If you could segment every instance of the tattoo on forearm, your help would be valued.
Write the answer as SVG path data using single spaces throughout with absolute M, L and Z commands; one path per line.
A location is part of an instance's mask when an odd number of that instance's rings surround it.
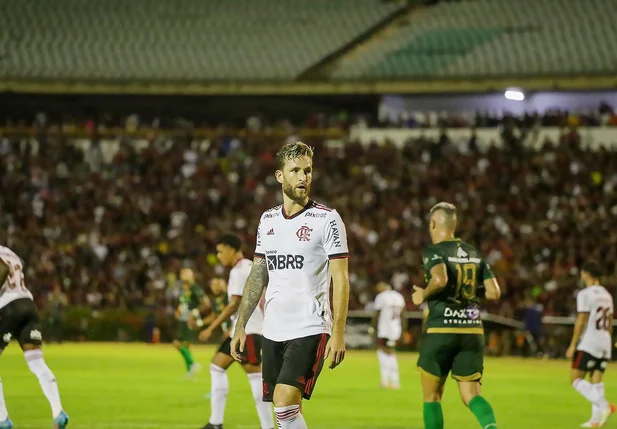
M 242 299 L 238 313 L 239 315 L 237 325 L 244 329 L 250 317 L 261 300 L 263 289 L 267 286 L 268 280 L 268 274 L 266 262 L 263 258 L 255 258 L 248 278 L 245 286 Z

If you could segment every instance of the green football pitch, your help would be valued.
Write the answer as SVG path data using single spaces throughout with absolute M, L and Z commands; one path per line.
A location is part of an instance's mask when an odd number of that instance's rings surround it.
M 195 381 L 185 380 L 181 356 L 169 345 L 116 344 L 53 344 L 45 348 L 46 359 L 58 379 L 64 406 L 71 418 L 70 428 L 99 429 L 116 428 L 120 429 L 191 428 L 197 429 L 207 422 L 210 405 L 206 395 L 209 390 L 208 362 L 215 348 L 204 346 L 194 348 L 194 356 L 205 368 Z M 331 429 L 422 428 L 422 403 L 415 354 L 399 354 L 403 387 L 399 392 L 379 389 L 378 364 L 374 352 L 349 352 L 344 364 L 335 370 L 324 369 L 315 389 L 314 399 L 304 404 L 304 415 L 310 428 Z M 590 405 L 569 386 L 569 364 L 565 361 L 524 360 L 512 358 L 489 358 L 486 363 L 483 394 L 493 404 L 500 429 L 548 428 L 553 429 L 576 428 L 590 416 Z M 36 379 L 29 371 L 17 344 L 12 344 L 1 357 L 0 371 L 10 415 L 16 428 L 42 429 L 51 427 L 50 410 Z M 259 428 L 255 410 L 246 377 L 235 364 L 230 371 L 230 391 L 227 404 L 225 428 Z M 454 381 L 448 380 L 444 402 L 445 428 L 474 429 L 480 427 L 459 399 Z M 617 399 L 617 367 L 610 366 L 605 380 L 608 399 Z M 606 427 L 617 427 L 617 421 L 610 421 Z

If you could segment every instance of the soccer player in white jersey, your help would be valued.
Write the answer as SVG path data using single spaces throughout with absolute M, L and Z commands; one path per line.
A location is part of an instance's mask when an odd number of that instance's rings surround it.
M 51 406 L 55 429 L 64 429 L 68 424 L 69 418 L 62 408 L 58 386 L 54 375 L 47 365 L 43 357 L 41 328 L 40 319 L 30 291 L 25 286 L 23 267 L 21 260 L 13 251 L 6 247 L 0 246 L 0 308 L 0 353 L 5 349 L 13 338 L 18 340 L 29 368 L 38 379 L 42 389 Z M 12 428 L 3 394 L 3 387 L 0 379 L 0 429 Z
M 330 369 L 334 368 L 342 362 L 345 356 L 344 336 L 349 298 L 348 251 L 345 227 L 339 214 L 334 210 L 312 201 L 309 197 L 313 174 L 313 150 L 301 141 L 284 145 L 276 155 L 277 165 L 276 178 L 282 186 L 283 205 L 263 212 L 257 231 L 255 257 L 239 310 L 239 317 L 231 346 L 232 354 L 239 360 L 247 342 L 245 327 L 266 286 L 266 296 L 262 350 L 263 354 L 263 376 L 264 400 L 273 402 L 278 425 L 282 429 L 306 429 L 307 425 L 301 411 L 301 399 L 310 399 L 325 359 L 330 355 Z M 333 313 L 330 307 L 330 285 L 332 281 L 333 287 Z
M 373 320 L 373 326 L 377 325 L 377 354 L 380 368 L 381 378 L 381 386 L 385 388 L 400 389 L 400 382 L 398 362 L 395 353 L 395 348 L 402 335 L 403 327 L 406 323 L 404 317 L 405 301 L 403 297 L 399 292 L 392 289 L 390 285 L 384 282 L 379 282 L 376 287 L 377 295 L 375 299 L 375 307 L 376 313 Z
M 580 426 L 595 428 L 603 426 L 611 415 L 616 411 L 616 407 L 605 399 L 604 386 L 602 379 L 607 363 L 611 359 L 612 347 L 613 315 L 613 296 L 600 284 L 601 270 L 595 262 L 586 262 L 581 268 L 581 279 L 585 286 L 577 295 L 577 316 L 571 343 L 566 353 L 567 358 L 572 358 L 571 380 L 573 387 L 592 404 L 592 415 L 590 420 Z M 590 374 L 590 382 L 585 379 L 586 374 Z
M 227 290 L 229 302 L 219 315 L 206 329 L 201 332 L 199 337 L 201 341 L 207 341 L 215 329 L 231 320 L 231 336 L 237 320 L 236 313 L 240 305 L 245 284 L 251 270 L 252 262 L 244 257 L 242 250 L 242 243 L 240 238 L 234 235 L 229 234 L 221 236 L 216 247 L 217 251 L 217 257 L 223 266 L 231 268 L 229 276 Z M 274 429 L 274 423 L 271 404 L 263 401 L 261 354 L 263 315 L 263 308 L 257 307 L 249 318 L 245 328 L 246 336 L 246 346 L 242 354 L 241 363 L 247 375 L 252 392 L 255 401 L 261 429 Z M 211 383 L 211 415 L 208 424 L 202 429 L 223 429 L 223 424 L 226 401 L 229 389 L 229 383 L 226 371 L 234 361 L 230 349 L 231 337 L 227 337 L 213 358 L 210 365 Z

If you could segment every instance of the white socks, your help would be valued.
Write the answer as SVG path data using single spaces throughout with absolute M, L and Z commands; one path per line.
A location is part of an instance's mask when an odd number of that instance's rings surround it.
M 599 423 L 602 419 L 602 412 L 605 410 L 592 403 L 592 416 L 590 422 L 595 423 Z M 591 384 L 595 391 L 601 398 L 605 399 L 604 386 L 604 382 L 600 382 L 602 383 Z M 608 406 L 608 401 L 607 404 Z
M 300 411 L 300 405 L 291 405 L 284 407 L 273 407 L 276 415 L 277 423 L 279 429 L 307 429 L 306 423 Z
M 398 362 L 395 353 L 390 354 L 378 349 L 377 352 L 380 367 L 381 379 L 381 385 L 385 387 L 389 387 L 400 388 L 400 382 Z
M 389 375 L 387 369 L 387 359 L 388 355 L 383 351 L 379 349 L 378 348 L 377 353 L 379 363 L 381 379 L 381 383 L 382 387 L 384 387 L 388 386 L 389 382 Z
M 5 399 L 4 401 L 3 386 L 1 378 L 0 380 L 0 422 L 3 422 L 8 419 L 8 412 L 6 406 Z
M 62 407 L 57 383 L 55 377 L 43 359 L 43 352 L 39 348 L 34 350 L 29 350 L 24 352 L 24 356 L 31 371 L 38 379 L 42 389 L 52 409 L 52 413 L 54 418 L 58 416 L 62 411 Z
M 272 413 L 272 408 L 269 402 L 263 402 L 263 390 L 262 373 L 249 373 L 247 375 L 255 403 L 261 426 L 261 429 L 274 429 L 274 421 Z
M 573 387 L 583 396 L 590 402 L 601 410 L 605 410 L 609 405 L 604 396 L 604 388 L 603 383 L 600 383 L 593 385 L 586 380 L 578 378 L 573 383 Z
M 227 397 L 229 390 L 229 384 L 228 377 L 224 369 L 214 364 L 210 364 L 211 386 L 211 414 L 209 423 L 213 425 L 222 425 L 224 420 L 224 415 Z
M 399 371 L 398 361 L 395 354 L 393 353 L 388 356 L 389 360 L 390 382 L 390 386 L 394 388 L 400 388 L 400 384 Z

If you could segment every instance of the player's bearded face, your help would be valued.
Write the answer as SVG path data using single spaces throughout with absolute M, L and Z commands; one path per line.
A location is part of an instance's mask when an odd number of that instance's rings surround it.
M 299 186 L 295 185 L 288 181 L 284 179 L 282 188 L 285 195 L 289 198 L 294 201 L 301 201 L 306 198 L 309 194 L 310 190 L 310 184 L 307 183 Z
M 310 191 L 312 179 L 312 160 L 307 157 L 302 157 L 294 160 L 288 160 L 284 168 L 279 177 L 282 185 L 283 193 L 290 199 L 296 202 L 300 202 L 307 198 L 310 194 Z

